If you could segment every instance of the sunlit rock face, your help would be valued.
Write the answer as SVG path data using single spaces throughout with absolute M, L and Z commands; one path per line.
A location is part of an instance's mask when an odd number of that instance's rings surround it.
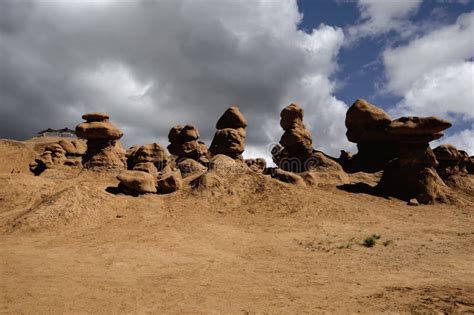
M 126 167 L 125 158 L 125 151 L 122 147 L 119 140 L 123 136 L 123 132 L 110 122 L 108 114 L 97 112 L 83 114 L 82 118 L 87 121 L 76 125 L 76 135 L 80 138 L 87 140 L 87 150 L 83 158 L 82 163 L 85 168 L 113 168 L 122 169 Z

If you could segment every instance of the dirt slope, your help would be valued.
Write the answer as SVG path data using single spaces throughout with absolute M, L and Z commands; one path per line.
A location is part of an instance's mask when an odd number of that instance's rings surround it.
M 385 199 L 367 194 L 347 192 L 336 187 L 337 182 L 375 184 L 377 176 L 366 174 L 346 175 L 316 174 L 316 185 L 304 187 L 291 186 L 262 175 L 248 173 L 210 175 L 207 185 L 167 195 L 146 195 L 134 197 L 109 193 L 106 189 L 117 185 L 115 174 L 80 171 L 48 170 L 38 177 L 27 174 L 0 173 L 0 312 L 13 313 L 141 312 L 178 313 L 224 313 L 419 312 L 433 311 L 453 313 L 474 312 L 474 258 L 472 245 L 474 241 L 474 196 L 469 192 L 455 192 L 457 204 L 411 207 L 396 199 Z M 361 246 L 362 241 L 373 233 L 381 236 L 373 248 Z M 461 179 L 466 187 L 473 188 L 474 178 L 470 176 Z M 5 156 L 0 154 L 0 164 L 11 166 Z
M 20 172 L 25 173 L 29 173 L 29 163 L 33 161 L 36 154 L 36 152 L 26 144 L 22 142 L 13 140 L 0 139 L 0 174 L 5 173 L 9 174 L 12 173 L 16 173 Z

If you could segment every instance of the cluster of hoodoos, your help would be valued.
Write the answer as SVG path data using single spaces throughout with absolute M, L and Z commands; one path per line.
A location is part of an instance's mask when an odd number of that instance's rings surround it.
M 444 200 L 446 183 L 456 175 L 474 173 L 474 158 L 450 145 L 442 145 L 432 150 L 428 143 L 443 136 L 442 131 L 452 126 L 450 122 L 434 117 L 403 117 L 392 120 L 385 111 L 359 98 L 349 109 L 346 116 L 347 139 L 357 144 L 358 151 L 354 156 L 342 150 L 340 158 L 334 158 L 314 149 L 310 132 L 303 122 L 304 110 L 296 104 L 290 104 L 282 110 L 280 124 L 284 132 L 278 144 L 272 148 L 273 160 L 277 167 L 268 169 L 264 159 L 243 159 L 242 154 L 245 148 L 247 120 L 237 107 L 233 106 L 226 110 L 216 124 L 216 131 L 210 146 L 199 140 L 199 132 L 194 125 L 178 125 L 171 128 L 168 137 L 170 144 L 165 148 L 157 143 L 134 146 L 125 151 L 120 142 L 123 132 L 110 122 L 107 114 L 95 112 L 82 115 L 85 121 L 76 126 L 77 140 L 63 140 L 47 146 L 44 151 L 29 167 L 37 175 L 46 169 L 60 166 L 79 167 L 95 170 L 123 170 L 118 176 L 120 191 L 127 194 L 170 193 L 205 177 L 208 172 L 229 171 L 259 172 L 288 183 L 299 183 L 309 172 L 324 170 L 349 173 L 362 172 L 372 173 L 384 171 L 376 190 L 383 194 L 406 200 L 414 199 L 418 202 L 426 204 Z

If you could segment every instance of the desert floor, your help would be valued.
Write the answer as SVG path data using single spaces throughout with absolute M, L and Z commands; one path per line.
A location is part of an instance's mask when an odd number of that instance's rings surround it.
M 345 191 L 337 187 L 340 183 L 352 184 L 361 182 L 374 186 L 378 175 L 360 174 L 349 175 L 318 174 L 315 185 L 293 186 L 256 173 L 216 174 L 204 187 L 190 188 L 167 195 L 144 195 L 135 197 L 107 192 L 117 185 L 116 173 L 101 173 L 77 170 L 49 170 L 36 177 L 28 173 L 26 164 L 31 158 L 32 144 L 2 141 L 0 149 L 0 312 L 13 313 L 145 312 L 170 313 L 216 313 L 423 312 L 473 313 L 474 307 L 474 175 L 462 178 L 466 190 L 453 193 L 457 201 L 452 204 L 409 206 L 401 200 Z M 363 239 L 373 234 L 381 236 L 370 249 L 362 245 Z

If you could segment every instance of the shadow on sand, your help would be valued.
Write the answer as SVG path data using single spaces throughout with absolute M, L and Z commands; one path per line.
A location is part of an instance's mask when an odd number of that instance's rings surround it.
M 382 198 L 388 199 L 388 196 L 387 196 L 381 192 L 379 188 L 376 186 L 371 186 L 365 183 L 361 182 L 357 183 L 351 184 L 345 184 L 337 186 L 338 189 L 348 192 L 355 193 L 361 193 L 379 197 L 384 197 Z

